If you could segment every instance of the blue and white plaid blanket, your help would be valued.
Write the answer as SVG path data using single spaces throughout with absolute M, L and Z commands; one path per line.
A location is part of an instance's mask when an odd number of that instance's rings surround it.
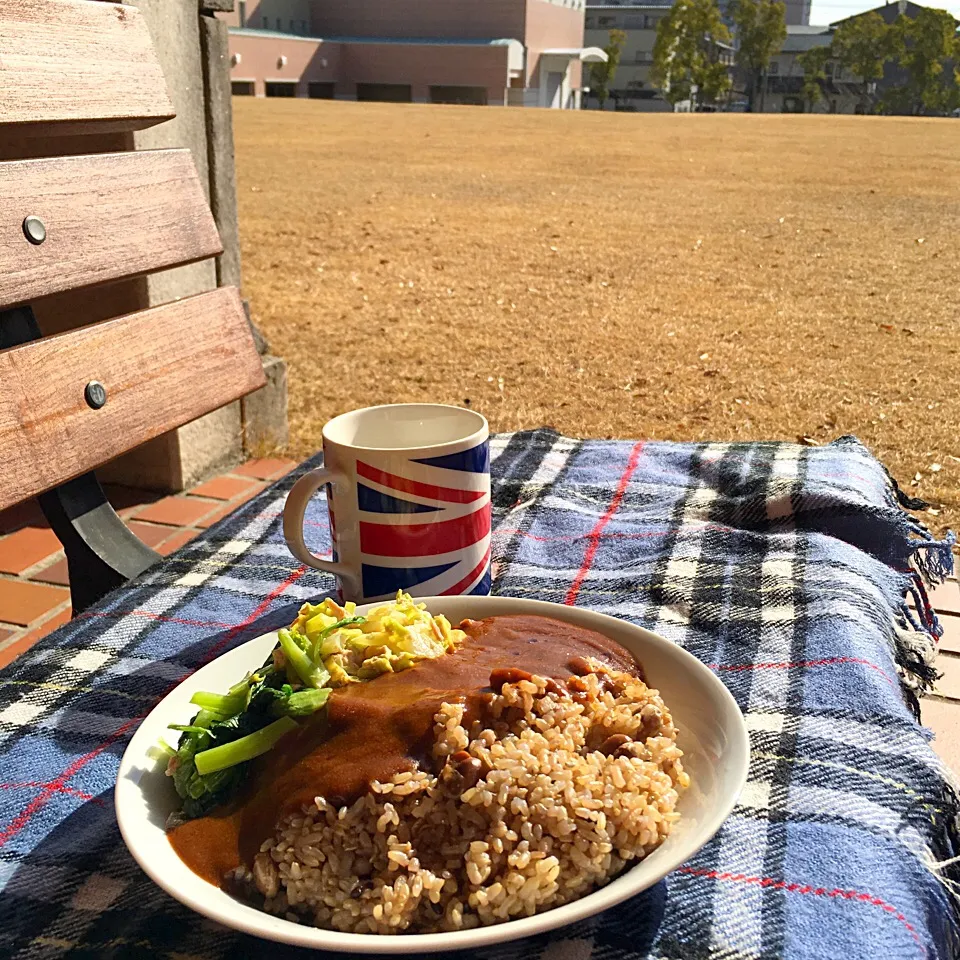
M 492 960 L 690 960 L 943 958 L 957 956 L 956 907 L 933 866 L 958 854 L 958 797 L 906 703 L 929 676 L 935 628 L 916 569 L 941 576 L 951 563 L 949 546 L 934 544 L 900 507 L 904 501 L 880 465 L 852 438 L 819 449 L 783 444 L 687 444 L 577 441 L 539 430 L 493 440 L 495 592 L 587 606 L 647 626 L 678 642 L 718 673 L 743 709 L 753 746 L 749 781 L 734 813 L 707 848 L 651 891 L 585 923 L 484 952 Z M 121 843 L 111 803 L 119 757 L 138 722 L 175 683 L 222 651 L 291 620 L 299 603 L 331 589 L 330 579 L 297 566 L 283 544 L 279 516 L 294 473 L 137 581 L 40 643 L 0 675 L 0 956 L 7 958 L 223 958 L 316 956 L 232 933 L 192 914 L 146 880 Z M 319 501 L 311 518 L 317 548 L 325 547 L 326 526 Z M 919 614 L 908 612 L 903 597 L 914 591 Z

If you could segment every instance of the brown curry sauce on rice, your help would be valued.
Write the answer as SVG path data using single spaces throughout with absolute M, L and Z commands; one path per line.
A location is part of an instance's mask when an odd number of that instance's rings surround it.
M 678 794 L 688 783 L 670 716 L 656 692 L 646 688 L 642 668 L 625 648 L 600 633 L 551 618 L 523 615 L 462 622 L 466 638 L 457 649 L 406 670 L 333 690 L 323 712 L 284 737 L 274 749 L 253 761 L 245 787 L 233 804 L 169 829 L 169 841 L 185 864 L 203 878 L 288 919 L 357 932 L 384 933 L 448 930 L 507 920 L 579 898 L 658 846 L 669 831 Z

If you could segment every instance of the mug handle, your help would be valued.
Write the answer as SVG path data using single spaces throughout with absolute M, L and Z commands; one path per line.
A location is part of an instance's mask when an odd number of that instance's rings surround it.
M 345 564 L 326 560 L 312 553 L 306 546 L 303 536 L 303 527 L 306 509 L 311 498 L 323 485 L 344 480 L 341 475 L 322 467 L 307 473 L 298 479 L 290 490 L 283 511 L 283 530 L 285 539 L 290 550 L 299 561 L 314 568 L 341 577 L 350 575 Z

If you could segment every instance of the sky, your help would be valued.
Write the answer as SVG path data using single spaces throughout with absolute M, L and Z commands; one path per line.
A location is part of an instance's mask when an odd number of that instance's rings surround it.
M 825 25 L 862 11 L 877 8 L 884 0 L 877 0 L 864 2 L 856 0 L 813 0 L 811 12 L 810 23 L 817 25 Z M 947 9 L 958 19 L 960 19 L 960 0 L 956 2 L 946 2 L 935 0 L 916 0 L 925 6 Z

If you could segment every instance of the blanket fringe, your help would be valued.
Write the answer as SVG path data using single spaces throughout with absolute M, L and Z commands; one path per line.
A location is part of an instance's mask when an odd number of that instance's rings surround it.
M 939 584 L 953 573 L 955 534 L 949 531 L 943 540 L 937 541 L 926 527 L 905 512 L 926 509 L 926 503 L 903 492 L 888 472 L 893 502 L 902 509 L 909 538 L 908 545 L 911 570 L 904 591 L 903 601 L 894 618 L 895 656 L 902 690 L 907 703 L 917 720 L 921 721 L 920 697 L 930 691 L 941 674 L 936 665 L 939 639 L 943 631 L 927 593 L 927 586 Z M 944 766 L 944 782 L 937 812 L 933 816 L 933 834 L 927 866 L 942 885 L 950 906 L 945 922 L 946 945 L 951 957 L 960 958 L 960 780 Z M 913 598 L 915 610 L 908 605 L 908 598 Z

